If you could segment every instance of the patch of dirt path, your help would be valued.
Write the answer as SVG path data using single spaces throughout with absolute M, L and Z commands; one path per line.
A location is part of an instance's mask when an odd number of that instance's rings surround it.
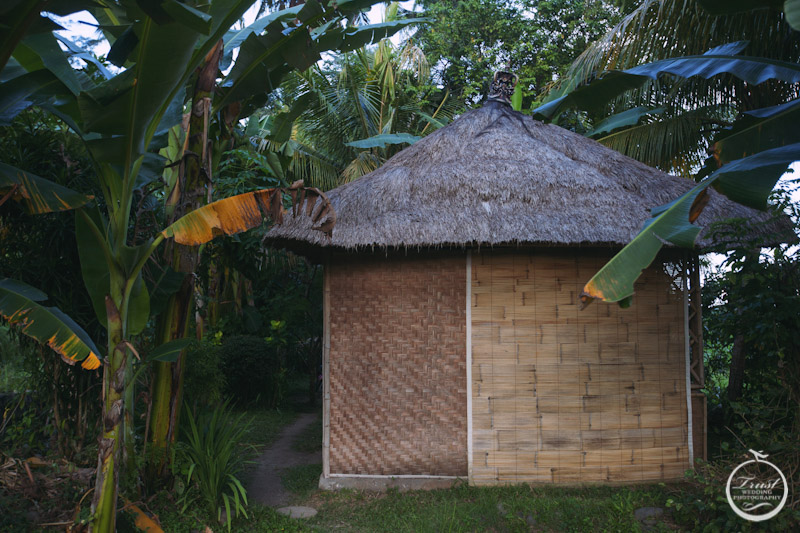
M 318 413 L 301 413 L 294 422 L 283 429 L 278 439 L 257 458 L 250 473 L 247 489 L 248 500 L 272 507 L 280 507 L 289 504 L 291 500 L 291 494 L 284 489 L 281 483 L 280 474 L 283 469 L 294 466 L 321 463 L 321 452 L 305 453 L 294 450 L 292 446 L 294 440 L 310 425 L 319 422 Z

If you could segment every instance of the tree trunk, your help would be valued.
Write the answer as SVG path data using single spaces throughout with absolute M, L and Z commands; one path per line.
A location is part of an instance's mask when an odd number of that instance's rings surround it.
M 211 157 L 208 140 L 208 128 L 210 120 L 211 100 L 223 47 L 221 40 L 207 56 L 197 75 L 192 101 L 192 108 L 189 122 L 187 151 L 184 157 L 185 166 L 176 183 L 176 189 L 169 197 L 170 223 L 204 204 L 206 186 L 211 180 Z M 154 379 L 151 415 L 151 452 L 154 460 L 150 471 L 158 477 L 163 477 L 169 464 L 169 447 L 175 441 L 182 400 L 182 389 L 186 355 L 184 351 L 175 363 L 157 362 L 154 366 Z M 185 274 L 184 280 L 178 292 L 170 298 L 165 312 L 160 315 L 157 325 L 157 341 L 162 343 L 187 336 L 194 291 L 194 274 L 198 261 L 198 248 L 171 243 L 166 252 L 167 262 L 174 270 Z
M 731 352 L 731 360 L 729 372 L 729 380 L 727 390 L 728 401 L 738 401 L 742 393 L 745 363 L 745 344 L 743 334 L 736 334 Z
M 728 401 L 735 401 L 739 400 L 742 394 L 744 380 L 746 353 L 746 345 L 744 336 L 741 332 L 734 335 L 734 340 L 731 352 L 731 360 L 729 370 L 729 380 L 727 390 Z M 753 270 L 753 266 L 758 263 L 759 255 L 758 250 L 749 249 L 744 257 L 742 267 L 739 273 L 741 280 L 738 288 L 743 289 L 747 282 L 748 276 Z M 743 309 L 739 306 L 745 298 L 742 291 L 737 291 L 739 293 L 735 298 L 737 321 L 742 320 Z

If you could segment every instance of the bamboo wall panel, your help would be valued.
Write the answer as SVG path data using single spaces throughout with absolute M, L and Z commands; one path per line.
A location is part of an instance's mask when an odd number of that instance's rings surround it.
M 334 474 L 467 476 L 466 317 L 466 261 L 464 255 L 456 257 L 369 258 L 352 256 L 334 257 L 327 272 L 330 290 L 330 472 Z
M 644 481 L 680 478 L 689 466 L 685 361 L 684 303 L 679 280 L 674 279 L 678 270 L 656 266 L 646 270 L 636 287 L 635 304 L 627 309 L 595 302 L 581 312 L 577 301 L 583 285 L 611 255 L 587 250 L 547 250 L 473 254 L 471 287 L 472 325 L 473 483 L 480 484 L 527 482 L 567 482 Z

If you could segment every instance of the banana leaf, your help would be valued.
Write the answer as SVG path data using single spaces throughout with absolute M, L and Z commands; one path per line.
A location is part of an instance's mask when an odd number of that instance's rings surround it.
M 94 197 L 85 195 L 30 173 L 4 163 L 0 163 L 0 198 L 10 193 L 14 199 L 23 203 L 30 214 L 40 214 L 74 209 L 82 206 L 91 201 Z
M 718 164 L 722 165 L 767 149 L 794 143 L 800 142 L 800 129 L 798 125 L 800 121 L 800 98 L 790 102 L 776 106 L 746 112 L 743 118 L 737 121 L 729 132 L 713 145 L 714 156 Z
M 0 281 L 0 315 L 12 325 L 20 326 L 22 333 L 48 346 L 59 354 L 65 362 L 71 364 L 82 361 L 82 367 L 89 370 L 97 369 L 100 365 L 99 351 L 84 330 L 69 317 L 56 307 L 45 307 L 39 303 L 47 299 L 46 294 L 24 283 L 6 278 Z
M 628 305 L 634 292 L 634 283 L 655 258 L 665 241 L 683 247 L 692 247 L 701 228 L 692 224 L 704 206 L 702 201 L 696 201 L 711 184 L 716 184 L 722 192 L 732 199 L 749 206 L 763 209 L 773 187 L 789 165 L 800 158 L 800 143 L 764 151 L 749 157 L 734 161 L 722 167 L 682 196 L 669 204 L 653 209 L 641 232 L 585 284 L 580 300 L 584 306 L 596 299 Z
M 346 143 L 344 145 L 360 149 L 367 149 L 377 147 L 384 148 L 388 145 L 401 144 L 406 143 L 413 144 L 421 138 L 407 133 L 399 133 L 397 134 L 380 134 L 364 139 Z
M 734 56 L 746 46 L 747 42 L 737 42 L 716 47 L 702 55 L 671 58 L 621 71 L 610 71 L 602 74 L 598 79 L 577 88 L 541 106 L 533 111 L 533 117 L 542 120 L 550 120 L 566 109 L 572 107 L 588 111 L 595 111 L 603 107 L 614 98 L 628 90 L 639 87 L 649 79 L 655 80 L 666 73 L 683 79 L 698 76 L 707 79 L 720 74 L 730 74 L 756 86 L 772 78 L 790 83 L 800 83 L 800 64 L 759 57 Z

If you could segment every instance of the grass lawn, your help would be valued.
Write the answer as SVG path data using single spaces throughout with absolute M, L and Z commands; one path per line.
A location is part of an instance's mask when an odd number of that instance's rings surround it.
M 646 506 L 664 506 L 668 497 L 664 488 L 657 486 L 640 487 L 632 490 L 627 488 L 574 488 L 570 489 L 549 487 L 534 488 L 524 485 L 501 487 L 471 487 L 463 484 L 448 490 L 401 492 L 391 491 L 385 494 L 374 494 L 355 492 L 316 494 L 320 512 L 308 525 L 323 531 L 392 531 L 403 532 L 444 531 L 501 531 L 516 532 L 541 531 L 639 531 L 639 524 L 633 514 L 635 509 Z M 671 530 L 675 526 L 663 521 L 656 530 Z
M 284 478 L 285 486 L 301 498 L 297 502 L 317 508 L 319 513 L 316 517 L 304 520 L 289 519 L 264 506 L 251 503 L 247 518 L 237 517 L 233 522 L 231 531 L 242 532 L 292 531 L 393 532 L 528 532 L 533 531 L 578 532 L 613 531 L 626 532 L 644 531 L 634 516 L 636 508 L 650 506 L 664 508 L 671 493 L 681 489 L 678 485 L 660 486 L 572 488 L 516 486 L 498 487 L 470 487 L 464 484 L 446 490 L 375 493 L 349 490 L 334 493 L 322 492 L 315 489 L 319 465 L 312 465 L 318 469 L 291 469 L 293 474 Z M 168 513 L 159 515 L 165 531 L 188 533 L 199 526 L 187 523 L 187 516 Z M 681 530 L 670 518 L 669 511 L 665 508 L 665 513 L 650 531 L 668 531 Z

